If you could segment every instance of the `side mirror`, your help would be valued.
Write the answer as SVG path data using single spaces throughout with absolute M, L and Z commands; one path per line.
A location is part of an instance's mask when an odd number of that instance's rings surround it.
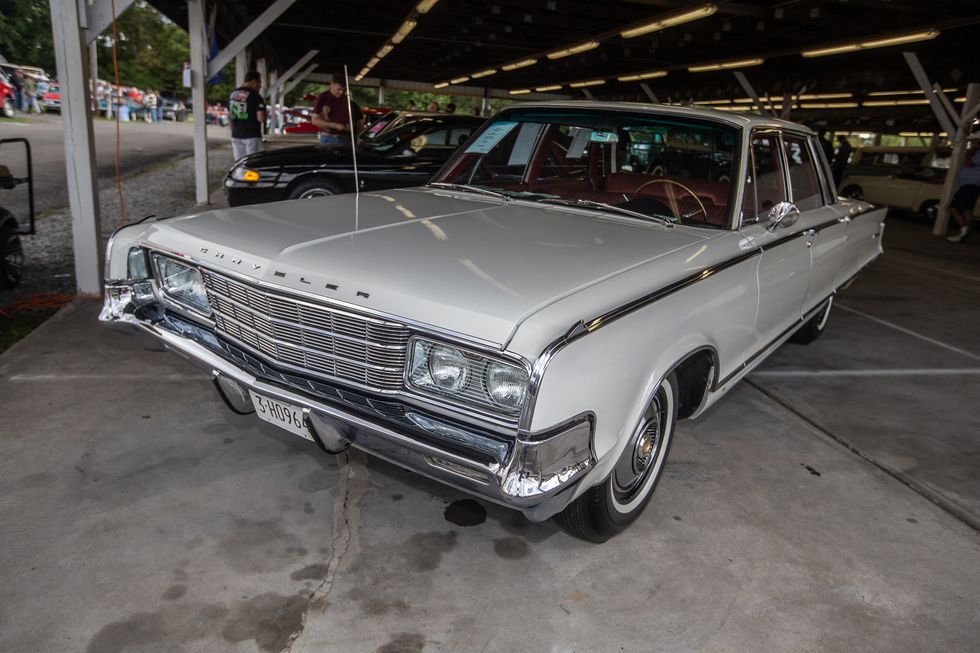
M 785 201 L 778 203 L 771 208 L 768 214 L 768 219 L 770 224 L 768 231 L 773 232 L 777 228 L 785 228 L 794 224 L 799 218 L 800 212 L 794 204 Z

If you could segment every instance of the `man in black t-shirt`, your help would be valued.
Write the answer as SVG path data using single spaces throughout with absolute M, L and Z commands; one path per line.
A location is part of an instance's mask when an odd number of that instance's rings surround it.
M 262 130 L 266 117 L 266 108 L 259 91 L 261 87 L 261 78 L 258 72 L 252 71 L 246 74 L 244 85 L 234 90 L 229 97 L 229 111 L 231 126 L 233 157 L 235 161 L 243 157 L 262 150 Z

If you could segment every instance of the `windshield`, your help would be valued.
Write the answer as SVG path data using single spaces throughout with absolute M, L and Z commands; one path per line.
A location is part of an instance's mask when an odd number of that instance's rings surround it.
M 696 227 L 725 228 L 729 221 L 739 131 L 734 127 L 706 120 L 663 114 L 541 108 L 506 111 L 489 122 L 464 150 L 458 151 L 435 181 L 490 190 L 517 198 L 551 204 L 562 203 L 623 214 L 629 212 Z

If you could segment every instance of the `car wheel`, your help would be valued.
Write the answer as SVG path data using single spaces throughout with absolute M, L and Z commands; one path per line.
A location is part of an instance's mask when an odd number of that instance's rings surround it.
M 860 200 L 864 200 L 863 189 L 859 186 L 853 185 L 849 186 L 842 191 L 841 195 L 846 198 Z
M 809 344 L 816 340 L 824 331 L 829 318 L 833 301 L 833 296 L 827 299 L 825 305 L 808 321 L 790 337 L 790 342 L 798 344 Z
M 290 191 L 287 199 L 310 199 L 338 194 L 345 192 L 341 188 L 334 183 L 324 179 L 312 178 L 298 183 Z
M 602 543 L 623 530 L 640 515 L 648 503 L 661 477 L 672 440 L 677 417 L 677 380 L 672 372 L 662 382 L 639 420 L 621 457 L 608 477 L 600 484 L 590 489 L 555 516 L 555 520 L 562 529 L 575 537 L 594 543 Z
M 923 203 L 919 209 L 919 213 L 925 216 L 930 222 L 934 222 L 938 216 L 939 202 L 936 200 L 930 200 Z
M 23 265 L 23 251 L 21 241 L 15 225 L 12 221 L 7 221 L 0 229 L 0 290 L 7 290 L 16 287 L 21 281 Z
M 13 118 L 15 115 L 15 109 L 13 101 L 10 97 L 5 97 L 3 103 L 3 116 L 7 118 Z

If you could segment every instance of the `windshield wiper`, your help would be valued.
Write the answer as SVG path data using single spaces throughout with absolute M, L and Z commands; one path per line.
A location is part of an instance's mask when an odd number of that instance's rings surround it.
M 671 218 L 657 214 L 646 214 L 610 204 L 591 200 L 581 199 L 547 198 L 534 201 L 545 203 L 596 209 L 597 210 L 615 212 L 621 214 L 646 220 L 652 219 L 659 221 L 672 228 L 674 226 L 675 220 Z
M 439 188 L 443 188 L 453 190 L 459 190 L 476 193 L 499 198 L 510 201 L 514 198 L 502 192 L 490 190 L 485 188 L 467 184 L 440 182 L 432 182 L 426 185 Z

